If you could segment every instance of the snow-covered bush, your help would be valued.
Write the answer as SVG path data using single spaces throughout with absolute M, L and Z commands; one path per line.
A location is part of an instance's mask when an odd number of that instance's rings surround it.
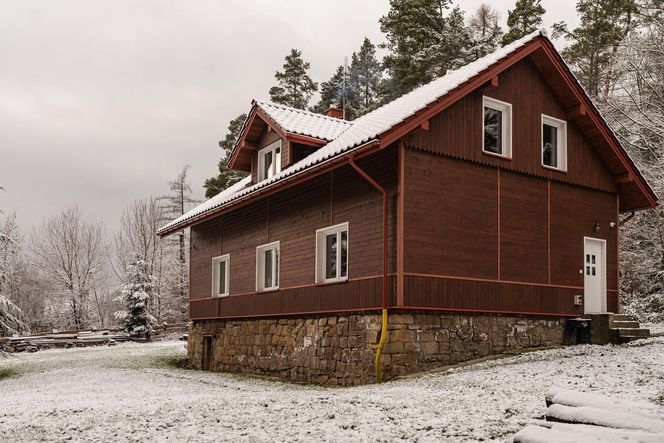
M 154 285 L 154 277 L 152 276 L 149 263 L 137 256 L 127 267 L 125 278 L 125 282 L 117 299 L 120 302 L 125 306 L 125 310 L 116 312 L 115 317 L 122 322 L 126 331 L 132 335 L 144 337 L 149 340 L 155 320 L 152 315 L 148 312 L 148 303 L 153 291 Z

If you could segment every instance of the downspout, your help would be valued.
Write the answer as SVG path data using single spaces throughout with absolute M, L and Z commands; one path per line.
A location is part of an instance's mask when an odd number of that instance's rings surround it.
M 383 270 L 382 293 L 382 317 L 381 336 L 376 353 L 375 364 L 375 370 L 376 382 L 379 383 L 382 381 L 381 360 L 382 351 L 387 340 L 388 316 L 388 241 L 388 195 L 384 188 L 379 184 L 355 163 L 352 155 L 349 160 L 349 164 L 370 184 L 383 194 Z

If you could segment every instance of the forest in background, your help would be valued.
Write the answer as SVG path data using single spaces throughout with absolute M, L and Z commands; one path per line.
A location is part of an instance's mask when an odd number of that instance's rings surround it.
M 184 231 L 163 240 L 156 236 L 157 227 L 187 211 L 193 204 L 186 166 L 163 195 L 134 201 L 120 214 L 121 229 L 108 237 L 101 222 L 90 219 L 75 205 L 47 219 L 28 236 L 17 226 L 13 214 L 0 215 L 0 335 L 28 330 L 38 331 L 123 324 L 129 332 L 147 334 L 154 323 L 187 321 L 187 260 L 188 238 Z M 308 74 L 310 66 L 299 49 L 292 49 L 275 75 L 275 85 L 268 91 L 271 101 L 324 114 L 331 105 L 342 109 L 350 121 L 430 81 L 539 29 L 546 13 L 539 0 L 517 0 L 507 14 L 507 30 L 499 26 L 500 12 L 485 3 L 473 11 L 466 11 L 449 0 L 390 0 L 390 11 L 379 20 L 385 39 L 377 45 L 365 38 L 346 64 L 337 67 L 328 80 L 318 84 Z M 664 138 L 664 29 L 661 0 L 578 0 L 576 7 L 580 22 L 573 30 L 564 22 L 554 24 L 551 36 L 559 45 L 564 42 L 563 56 L 658 195 L 663 188 L 662 153 Z M 645 321 L 664 321 L 664 212 L 660 208 L 640 212 L 621 228 L 621 285 L 624 309 Z M 221 153 L 216 174 L 204 182 L 207 199 L 241 179 L 244 174 L 229 170 L 225 163 L 247 115 L 240 114 L 229 123 L 226 135 L 219 143 Z M 376 48 L 382 48 L 387 55 L 379 59 Z M 320 100 L 310 103 L 317 92 Z

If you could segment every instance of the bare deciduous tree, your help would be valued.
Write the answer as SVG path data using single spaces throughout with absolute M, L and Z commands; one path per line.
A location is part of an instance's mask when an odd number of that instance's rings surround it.
M 187 178 L 187 173 L 190 166 L 185 166 L 175 180 L 169 182 L 169 188 L 171 192 L 167 195 L 159 197 L 163 208 L 165 217 L 169 219 L 174 219 L 184 214 L 194 203 L 198 203 L 196 199 L 191 198 L 192 190 Z M 188 295 L 188 290 L 187 285 L 188 277 L 186 257 L 187 244 L 188 240 L 184 230 L 177 232 L 176 240 L 178 245 L 178 253 L 177 260 L 178 272 L 175 284 L 175 289 L 179 295 L 180 321 L 187 321 Z
M 104 237 L 101 223 L 85 220 L 81 215 L 79 209 L 75 206 L 64 210 L 59 214 L 46 220 L 34 232 L 32 242 L 34 257 L 38 266 L 66 298 L 66 302 L 69 308 L 71 326 L 80 329 L 88 326 L 90 322 L 90 296 L 101 277 L 105 265 Z

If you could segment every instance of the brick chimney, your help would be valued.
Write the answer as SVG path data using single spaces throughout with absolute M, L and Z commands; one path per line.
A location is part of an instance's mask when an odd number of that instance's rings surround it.
M 330 117 L 341 119 L 343 118 L 343 111 L 339 108 L 331 104 L 326 113 L 327 116 Z

